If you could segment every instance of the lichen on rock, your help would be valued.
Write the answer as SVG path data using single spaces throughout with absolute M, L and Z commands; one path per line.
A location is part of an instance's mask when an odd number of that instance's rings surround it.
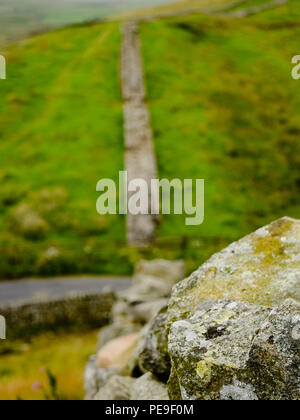
M 172 325 L 169 336 L 169 351 L 172 363 L 172 373 L 169 382 L 169 391 L 171 399 L 193 400 L 197 399 L 206 400 L 232 399 L 237 400 L 300 400 L 300 338 L 299 334 L 300 320 L 300 303 L 289 299 L 274 309 L 244 302 L 224 301 L 212 301 L 200 303 L 195 313 L 185 320 L 177 321 Z
M 183 319 L 195 311 L 200 301 L 227 299 L 248 302 L 273 307 L 282 303 L 285 299 L 290 298 L 300 301 L 300 221 L 288 218 L 283 218 L 232 244 L 221 252 L 216 254 L 187 279 L 177 284 L 174 288 L 169 307 L 169 324 L 178 320 Z
M 289 299 L 270 313 L 268 318 L 261 328 L 254 340 L 250 352 L 248 365 L 251 372 L 252 382 L 255 386 L 259 399 L 284 400 L 300 400 L 300 394 L 300 303 L 293 300 Z
M 183 399 L 187 400 L 204 399 L 220 399 L 220 392 L 224 386 L 231 386 L 247 367 L 249 353 L 253 339 L 260 326 L 266 319 L 270 311 L 268 307 L 261 307 L 249 303 L 224 300 L 220 301 L 202 302 L 192 316 L 184 320 L 177 321 L 171 325 L 169 337 L 169 352 L 172 362 L 172 374 L 169 384 L 170 399 Z

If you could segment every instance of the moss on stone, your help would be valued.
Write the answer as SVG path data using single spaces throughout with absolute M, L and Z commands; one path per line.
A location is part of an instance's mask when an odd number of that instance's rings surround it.
M 275 306 L 290 298 L 300 301 L 300 294 L 299 274 L 300 268 L 300 221 L 287 218 L 283 218 L 234 243 L 221 252 L 215 255 L 188 279 L 183 281 L 174 288 L 169 307 L 169 325 L 179 319 L 187 319 L 191 312 L 195 311 L 200 302 L 208 300 L 230 299 L 268 306 Z

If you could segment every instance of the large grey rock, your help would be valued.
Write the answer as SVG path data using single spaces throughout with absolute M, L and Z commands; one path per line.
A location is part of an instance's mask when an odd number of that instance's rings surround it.
M 93 399 L 98 401 L 103 400 L 110 400 L 108 401 L 117 400 L 117 401 L 124 400 L 130 400 L 131 391 L 134 383 L 135 379 L 128 377 L 116 375 L 110 377 L 106 383 L 99 391 Z
M 221 301 L 201 302 L 192 316 L 172 324 L 169 336 L 169 352 L 172 362 L 172 372 L 169 384 L 169 391 L 171 399 L 180 399 L 187 400 L 206 399 L 213 400 L 220 399 L 220 392 L 223 386 L 232 386 L 235 379 L 241 380 L 240 374 L 246 370 L 251 343 L 257 331 L 266 319 L 271 309 L 247 303 L 228 301 Z
M 273 307 L 282 303 L 285 299 L 290 298 L 300 301 L 300 221 L 288 218 L 283 218 L 234 243 L 220 253 L 216 254 L 187 279 L 177 284 L 173 291 L 169 307 L 169 323 L 185 318 L 188 314 L 193 314 L 201 301 L 225 299 L 244 301 Z
M 132 388 L 130 400 L 141 400 L 158 401 L 169 400 L 168 391 L 166 384 L 159 382 L 151 373 L 147 373 L 135 381 Z
M 290 299 L 274 309 L 243 302 L 225 301 L 212 301 L 200 303 L 194 315 L 172 324 L 169 337 L 169 351 L 172 361 L 172 373 L 169 382 L 169 391 L 171 399 L 200 400 L 300 400 L 300 303 Z
M 163 298 L 167 298 L 171 295 L 172 287 L 178 282 L 184 279 L 185 273 L 185 263 L 181 261 L 153 260 L 154 261 L 142 261 L 137 264 L 135 273 L 133 279 L 133 283 L 131 288 L 121 294 L 121 296 L 125 298 L 130 302 L 147 302 Z
M 168 352 L 168 337 L 166 329 L 167 319 L 167 308 L 164 308 L 151 322 L 148 329 L 139 346 L 138 363 L 142 372 L 151 372 L 163 381 L 167 381 L 169 377 L 171 368 L 170 358 Z
M 273 310 L 255 338 L 253 342 L 249 358 L 249 365 L 251 372 L 252 382 L 254 385 L 259 399 L 285 400 L 296 399 L 300 400 L 300 304 L 290 299 L 281 305 Z

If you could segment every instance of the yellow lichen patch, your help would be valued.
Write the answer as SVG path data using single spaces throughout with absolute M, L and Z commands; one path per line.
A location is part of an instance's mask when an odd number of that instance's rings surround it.
M 299 288 L 298 275 L 300 264 L 300 221 L 287 218 L 283 218 L 263 228 L 233 244 L 221 253 L 215 255 L 186 281 L 177 288 L 175 287 L 169 308 L 169 312 L 172 316 L 172 321 L 179 320 L 183 313 L 186 319 L 191 313 L 196 310 L 201 301 L 224 300 L 242 301 L 272 307 L 278 305 L 288 298 L 299 300 Z M 220 320 L 221 325 L 224 320 Z
M 279 237 L 267 236 L 269 237 L 261 238 L 257 239 L 255 245 L 255 252 L 258 254 L 265 254 L 265 258 L 262 261 L 263 264 L 270 264 L 274 262 L 274 259 L 281 258 L 279 257 L 284 257 L 284 247 Z
M 233 311 L 229 311 L 225 313 L 220 318 L 216 320 L 216 323 L 220 324 L 218 325 L 223 325 L 225 324 L 232 318 L 236 315 Z
M 280 219 L 269 226 L 269 235 L 265 237 L 253 237 L 253 245 L 256 254 L 265 254 L 265 257 L 262 261 L 263 264 L 272 264 L 275 259 L 286 257 L 284 254 L 284 245 L 281 239 L 285 233 L 289 231 L 293 225 L 292 220 L 286 219 Z
M 269 227 L 269 231 L 272 236 L 277 237 L 282 237 L 286 232 L 290 230 L 294 223 L 294 221 L 290 219 L 286 218 L 282 218 L 272 223 Z
M 204 360 L 197 363 L 197 367 L 196 372 L 199 377 L 205 384 L 209 384 L 211 381 L 212 375 L 212 371 L 213 363 L 209 360 Z

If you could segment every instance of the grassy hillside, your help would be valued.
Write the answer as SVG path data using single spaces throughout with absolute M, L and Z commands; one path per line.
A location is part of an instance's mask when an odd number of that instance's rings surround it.
M 270 221 L 284 215 L 299 217 L 300 211 L 299 187 L 300 149 L 299 139 L 300 127 L 300 85 L 291 78 L 291 57 L 297 53 L 300 32 L 299 3 L 291 2 L 282 7 L 248 19 L 221 19 L 199 16 L 143 24 L 141 30 L 147 83 L 161 177 L 204 178 L 206 182 L 206 220 L 203 226 L 194 230 L 185 228 L 182 217 L 165 218 L 160 234 L 167 237 L 175 232 L 189 235 L 227 237 L 237 238 Z
M 116 178 L 123 167 L 122 103 L 120 93 L 118 69 L 120 38 L 119 27 L 115 24 L 96 25 L 72 27 L 30 39 L 9 49 L 6 54 L 8 66 L 8 80 L 0 82 L 0 123 L 1 127 L 0 156 L 0 276 L 5 277 L 66 272 L 98 271 L 109 272 L 119 269 L 114 267 L 119 257 L 109 264 L 110 246 L 114 247 L 116 242 L 125 238 L 124 219 L 111 217 L 105 218 L 97 217 L 95 205 L 97 197 L 96 184 L 100 178 Z
M 29 39 L 7 49 L 8 79 L 0 82 L 0 253 L 0 278 L 75 273 L 129 273 L 134 262 L 143 257 L 186 258 L 190 271 L 231 241 L 276 218 L 285 215 L 299 217 L 299 156 L 300 110 L 299 83 L 291 79 L 291 57 L 297 54 L 300 23 L 299 3 L 292 1 L 284 6 L 246 19 L 224 19 L 199 15 L 142 23 L 141 32 L 145 72 L 159 165 L 159 177 L 206 178 L 206 220 L 203 226 L 193 229 L 187 228 L 182 217 L 164 217 L 157 245 L 142 253 L 125 247 L 125 225 L 123 217 L 99 217 L 96 213 L 96 183 L 101 178 L 117 179 L 118 171 L 123 169 L 123 122 L 119 75 L 120 32 L 118 23 L 74 26 Z

